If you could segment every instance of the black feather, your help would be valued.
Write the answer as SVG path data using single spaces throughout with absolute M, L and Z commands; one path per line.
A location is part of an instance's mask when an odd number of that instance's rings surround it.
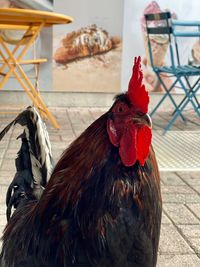
M 38 113 L 34 107 L 29 107 L 22 112 L 8 125 L 4 128 L 0 134 L 0 140 L 4 137 L 11 127 L 19 123 L 24 129 L 22 133 L 17 139 L 21 140 L 21 147 L 17 154 L 17 157 L 15 161 L 16 173 L 8 189 L 6 197 L 7 211 L 7 219 L 9 220 L 11 213 L 12 207 L 16 208 L 20 206 L 29 200 L 38 199 L 43 191 L 43 189 L 46 185 L 52 170 L 52 164 L 53 164 L 50 144 L 47 131 L 45 126 L 40 117 Z

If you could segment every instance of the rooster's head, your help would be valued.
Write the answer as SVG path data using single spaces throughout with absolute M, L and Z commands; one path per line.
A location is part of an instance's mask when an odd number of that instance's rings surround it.
M 151 121 L 150 117 L 147 112 L 148 112 L 149 96 L 142 82 L 143 76 L 141 69 L 141 58 L 135 58 L 132 76 L 129 83 L 128 90 L 125 94 L 120 95 L 116 97 L 116 100 L 109 112 L 109 117 L 107 123 L 107 131 L 111 142 L 114 146 L 119 147 L 119 152 L 122 162 L 126 166 L 133 166 L 137 161 L 143 166 L 148 156 L 152 137 Z

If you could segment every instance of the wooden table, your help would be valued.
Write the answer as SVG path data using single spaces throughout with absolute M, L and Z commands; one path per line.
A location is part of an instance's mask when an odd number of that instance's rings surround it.
M 37 10 L 22 9 L 14 8 L 0 8 L 0 30 L 11 30 L 22 31 L 22 35 L 20 39 L 14 42 L 13 43 L 14 47 L 12 50 L 8 47 L 7 40 L 0 35 L 0 47 L 3 49 L 0 49 L 0 62 L 2 65 L 0 68 L 0 73 L 2 76 L 0 83 L 0 89 L 2 89 L 4 85 L 13 74 L 16 79 L 20 84 L 29 97 L 33 102 L 33 103 L 43 116 L 48 118 L 56 129 L 60 128 L 55 119 L 46 106 L 41 97 L 38 91 L 27 76 L 25 72 L 22 67 L 22 65 L 27 64 L 39 64 L 47 61 L 47 58 L 42 58 L 30 60 L 23 60 L 23 58 L 30 48 L 38 36 L 41 31 L 44 27 L 50 27 L 54 25 L 71 23 L 74 20 L 70 17 L 52 12 L 41 11 Z M 7 66 L 9 70 L 5 73 L 4 71 Z M 19 51 L 20 47 L 22 49 Z M 18 50 L 18 54 L 16 54 Z

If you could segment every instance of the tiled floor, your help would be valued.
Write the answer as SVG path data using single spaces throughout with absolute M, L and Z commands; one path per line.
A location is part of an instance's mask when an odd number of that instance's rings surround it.
M 196 171 L 188 171 L 180 172 L 177 167 L 177 171 L 172 172 L 168 171 L 161 172 L 161 181 L 163 204 L 162 228 L 160 241 L 158 267 L 200 267 L 200 172 Z M 52 108 L 51 110 L 56 117 L 60 125 L 60 131 L 55 130 L 47 121 L 47 126 L 49 133 L 54 157 L 56 161 L 64 149 L 92 122 L 104 112 L 108 109 L 101 108 Z M 0 143 L 0 231 L 2 231 L 6 222 L 5 215 L 5 194 L 8 186 L 15 172 L 14 160 L 20 144 L 15 138 L 22 132 L 19 126 L 6 135 Z M 188 130 L 192 131 L 196 134 L 200 130 L 199 119 L 194 116 L 192 112 L 188 111 L 187 116 L 189 123 L 184 126 L 179 119 L 171 129 L 177 131 Z M 169 114 L 163 113 L 153 117 L 154 131 L 162 130 L 169 118 Z M 0 130 L 10 122 L 15 117 L 15 113 L 6 115 L 0 113 Z

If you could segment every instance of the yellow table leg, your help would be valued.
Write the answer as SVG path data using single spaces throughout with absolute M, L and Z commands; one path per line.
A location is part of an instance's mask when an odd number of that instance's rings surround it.
M 35 107 L 41 112 L 42 112 L 42 116 L 43 114 L 46 118 L 47 115 L 44 110 L 42 110 L 39 104 L 40 104 L 42 103 L 38 103 L 38 99 L 31 93 L 33 92 L 30 92 L 25 84 L 15 70 L 13 70 L 13 73 L 18 81 L 29 97 L 33 102 Z M 59 129 L 59 127 L 53 116 L 51 115 L 53 117 L 53 121 L 52 119 L 51 121 L 53 125 L 56 129 Z M 3 59 L 4 57 L 1 52 L 0 50 L 0 53 L 2 57 Z M 10 66 L 8 62 L 8 66 L 11 67 L 11 64 Z M 50 111 L 49 113 L 51 114 Z
M 33 34 L 29 41 L 25 44 L 22 50 L 18 56 L 17 59 L 19 62 L 26 53 L 29 48 L 37 37 L 39 33 L 43 27 L 45 23 L 41 23 L 41 25 L 39 25 L 37 29 L 35 29 Z M 12 73 L 12 71 L 15 67 L 16 66 L 12 66 L 6 75 L 1 82 L 0 86 L 0 90 L 2 88 L 9 78 Z M 22 38 L 18 43 L 12 53 L 9 51 L 12 56 L 18 49 L 22 43 L 23 41 L 23 36 Z M 0 35 L 0 44 L 4 47 L 6 46 L 4 41 Z M 3 65 L 1 69 L 0 68 L 0 72 L 2 72 L 5 66 Z M 30 27 L 26 32 L 25 34 L 30 31 L 30 30 L 32 27 L 31 25 Z M 9 61 L 10 59 L 10 57 L 7 61 L 7 58 L 5 63 Z
M 13 73 L 18 81 L 21 85 L 29 97 L 30 97 L 37 109 L 48 117 L 55 128 L 58 129 L 59 127 L 55 119 L 48 109 L 44 103 L 42 99 L 21 67 L 18 63 L 24 55 L 32 43 L 32 42 L 37 36 L 43 25 L 42 23 L 39 28 L 38 26 L 38 31 L 35 31 L 35 32 L 29 41 L 25 46 L 21 53 L 20 54 L 16 60 L 13 54 L 14 50 L 16 52 L 17 49 L 13 50 L 13 52 L 11 52 L 5 44 L 2 38 L 0 36 L 0 42 L 4 49 L 7 53 L 9 55 L 9 59 L 7 60 L 2 53 L 0 53 L 5 63 L 10 69 L 9 71 L 4 78 L 2 83 L 0 84 L 0 88 L 3 87 L 3 86 L 10 76 Z M 16 66 L 26 82 L 31 91 L 29 91 L 29 90 L 25 84 L 21 79 L 15 70 Z M 13 65 L 9 65 L 10 61 L 15 64 Z
M 15 46 L 12 52 L 13 56 L 14 55 L 22 44 L 24 40 L 23 40 L 25 36 L 29 33 L 32 28 L 32 26 L 30 26 L 26 31 L 22 37 Z M 0 72 L 4 72 L 3 71 L 6 66 L 6 63 L 4 63 L 0 68 Z M 4 42 L 4 41 L 1 37 L 0 42 L 0 43 Z M 9 59 L 6 59 L 6 61 L 9 61 Z

